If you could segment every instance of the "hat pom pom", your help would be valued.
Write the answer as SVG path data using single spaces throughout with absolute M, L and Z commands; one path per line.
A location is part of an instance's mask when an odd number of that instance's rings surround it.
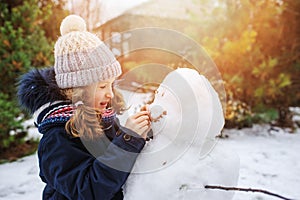
M 70 15 L 63 19 L 63 20 L 60 27 L 60 32 L 62 36 L 71 32 L 76 31 L 85 31 L 87 30 L 86 25 L 86 23 L 84 19 L 77 15 Z

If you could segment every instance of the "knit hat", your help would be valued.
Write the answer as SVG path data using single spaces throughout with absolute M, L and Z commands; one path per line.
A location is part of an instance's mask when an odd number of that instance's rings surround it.
M 120 65 L 108 47 L 95 35 L 87 31 L 85 21 L 80 16 L 74 15 L 68 15 L 62 22 L 60 28 L 61 36 L 56 42 L 54 51 L 55 57 L 55 63 L 54 65 L 56 82 L 60 88 L 69 88 L 85 86 L 119 76 L 122 73 Z

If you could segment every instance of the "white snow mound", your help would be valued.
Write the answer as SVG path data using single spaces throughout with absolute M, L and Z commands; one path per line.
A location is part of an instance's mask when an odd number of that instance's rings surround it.
M 206 78 L 193 69 L 184 68 L 180 68 L 168 74 L 160 85 L 155 96 L 154 102 L 150 105 L 151 117 L 153 118 L 152 127 L 154 139 L 148 142 L 137 159 L 131 174 L 128 179 L 124 187 L 125 200 L 135 200 L 142 199 L 146 200 L 161 199 L 181 199 L 228 200 L 233 198 L 234 193 L 232 192 L 205 189 L 204 185 L 236 186 L 239 174 L 239 159 L 236 153 L 218 144 L 215 136 L 219 134 L 224 125 L 224 119 L 222 107 L 217 93 Z

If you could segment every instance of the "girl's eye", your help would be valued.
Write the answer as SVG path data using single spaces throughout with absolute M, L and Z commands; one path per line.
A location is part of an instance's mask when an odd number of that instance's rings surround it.
M 100 89 L 104 89 L 106 86 L 107 85 L 103 85 L 99 86 Z

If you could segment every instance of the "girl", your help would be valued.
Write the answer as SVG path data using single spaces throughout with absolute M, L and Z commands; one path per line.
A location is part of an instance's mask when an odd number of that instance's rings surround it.
M 122 103 L 118 95 L 114 96 L 113 84 L 115 80 L 121 73 L 121 67 L 111 52 L 98 37 L 86 31 L 86 24 L 80 16 L 70 15 L 63 20 L 60 28 L 62 36 L 57 41 L 55 45 L 55 67 L 39 70 L 33 70 L 21 77 L 18 88 L 18 95 L 21 106 L 25 108 L 33 115 L 39 131 L 42 135 L 38 149 L 38 155 L 41 180 L 46 183 L 43 193 L 43 199 L 89 199 L 99 199 L 103 200 L 114 199 L 123 199 L 122 187 L 126 180 L 138 155 L 144 146 L 146 135 L 150 128 L 149 112 L 147 109 L 130 116 L 123 127 L 116 118 L 116 114 L 123 109 Z M 109 108 L 116 101 L 116 109 Z

